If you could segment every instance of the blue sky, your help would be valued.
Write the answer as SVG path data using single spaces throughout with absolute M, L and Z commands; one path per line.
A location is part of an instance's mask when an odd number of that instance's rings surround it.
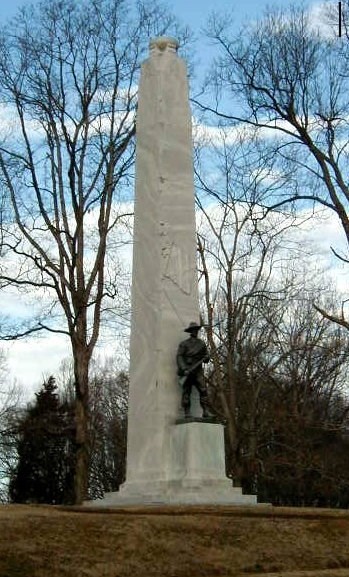
M 293 4 L 298 5 L 302 4 L 305 7 L 319 6 L 325 2 L 333 5 L 337 11 L 338 0 L 171 0 L 157 0 L 161 3 L 167 5 L 172 12 L 178 17 L 183 24 L 189 26 L 196 38 L 195 49 L 195 59 L 196 65 L 195 72 L 195 76 L 200 77 L 204 72 L 213 53 L 209 41 L 203 34 L 203 30 L 207 24 L 207 20 L 212 12 L 225 13 L 232 15 L 238 29 L 252 20 L 258 20 L 268 6 L 282 8 L 286 8 Z M 0 24 L 4 22 L 15 15 L 20 6 L 38 3 L 34 0 L 0 0 Z M 126 0 L 133 4 L 133 0 Z
M 213 2 L 210 0 L 176 0 L 167 3 L 179 17 L 186 21 L 194 28 L 199 28 L 204 24 L 206 16 L 212 9 L 233 11 L 237 16 L 239 20 L 242 17 L 249 17 L 262 12 L 267 3 L 262 0 L 216 0 Z M 1 21 L 14 15 L 19 7 L 25 4 L 31 4 L 33 0 L 1 0 Z M 284 6 L 290 3 L 286 0 L 276 0 L 273 4 L 280 6 Z
M 199 83 L 206 71 L 213 54 L 213 50 L 208 39 L 204 36 L 203 30 L 207 24 L 208 18 L 213 11 L 220 13 L 226 13 L 232 15 L 238 29 L 252 20 L 258 20 L 268 6 L 282 8 L 286 8 L 293 4 L 298 5 L 302 3 L 303 6 L 308 7 L 321 4 L 326 1 L 337 8 L 338 4 L 337 0 L 171 0 L 157 0 L 161 3 L 167 5 L 172 12 L 178 17 L 183 24 L 189 26 L 193 33 L 196 39 L 195 46 L 195 55 L 194 60 L 195 64 L 194 75 Z M 0 0 L 0 24 L 4 22 L 15 15 L 20 6 L 38 3 L 34 0 Z M 126 0 L 133 4 L 134 0 Z M 194 87 L 192 84 L 192 91 Z
M 274 0 L 273 2 L 261 0 L 174 0 L 171 2 L 167 2 L 174 12 L 183 22 L 188 24 L 192 28 L 194 32 L 199 33 L 200 29 L 204 26 L 208 15 L 214 10 L 219 11 L 225 11 L 233 14 L 236 18 L 237 24 L 247 21 L 251 18 L 254 19 L 261 15 L 267 5 L 271 5 L 279 7 L 285 7 L 290 5 L 293 1 L 283 0 Z M 4 21 L 8 18 L 14 16 L 20 6 L 33 3 L 32 0 L 1 0 L 0 21 Z M 304 0 L 304 5 L 308 5 L 314 3 L 312 0 Z M 333 0 L 333 4 L 337 6 L 338 2 Z
M 238 28 L 250 20 L 256 20 L 261 17 L 268 3 L 265 0 L 173 0 L 169 5 L 176 16 L 180 18 L 183 24 L 187 24 L 197 36 L 197 54 L 195 59 L 200 61 L 202 68 L 208 63 L 209 55 L 208 42 L 201 34 L 209 16 L 212 11 L 232 13 Z M 9 344 L 9 355 L 10 369 L 13 377 L 17 377 L 23 383 L 36 387 L 42 382 L 42 376 L 50 374 L 58 367 L 61 359 L 68 355 L 69 349 L 66 342 L 58 336 L 52 336 L 40 340 L 39 345 L 42 352 L 39 367 L 36 361 L 35 350 L 38 346 L 37 341 L 19 341 Z M 20 6 L 31 4 L 32 0 L 0 0 L 0 24 L 5 22 L 7 18 L 13 17 Z M 286 7 L 290 5 L 289 0 L 275 0 L 272 5 L 278 7 Z M 308 6 L 320 5 L 320 1 L 304 0 L 303 5 Z M 327 236 L 331 237 L 334 232 L 328 229 Z M 337 6 L 337 0 L 327 0 Z

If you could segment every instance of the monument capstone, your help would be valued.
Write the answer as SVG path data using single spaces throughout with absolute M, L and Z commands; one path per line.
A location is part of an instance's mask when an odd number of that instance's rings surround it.
M 178 43 L 176 39 L 161 37 L 150 41 L 150 57 L 142 64 L 137 118 L 136 171 L 130 358 L 130 378 L 126 480 L 118 492 L 105 494 L 104 499 L 88 503 L 98 506 L 117 506 L 125 504 L 172 503 L 201 503 L 256 504 L 256 496 L 243 495 L 240 488 L 235 488 L 225 474 L 224 439 L 223 425 L 213 422 L 204 422 L 200 419 L 179 419 L 182 393 L 178 383 L 175 351 L 185 335 L 184 330 L 189 322 L 200 323 L 196 255 L 196 234 L 193 171 L 191 117 L 189 104 L 186 65 L 177 55 Z

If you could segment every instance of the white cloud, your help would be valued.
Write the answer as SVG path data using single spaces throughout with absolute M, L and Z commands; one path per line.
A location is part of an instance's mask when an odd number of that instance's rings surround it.
M 63 335 L 48 333 L 39 338 L 33 337 L 26 339 L 9 342 L 3 345 L 7 354 L 7 362 L 12 377 L 16 379 L 23 389 L 25 397 L 29 400 L 33 396 L 33 391 L 38 390 L 44 380 L 50 375 L 54 375 L 58 370 L 62 360 L 70 355 L 70 346 L 68 337 Z
M 310 243 L 313 256 L 313 261 L 320 270 L 323 269 L 330 277 L 340 293 L 349 297 L 348 291 L 349 283 L 349 266 L 335 256 L 332 249 L 342 256 L 348 259 L 348 246 L 344 232 L 337 216 L 330 209 L 323 209 L 320 217 L 313 216 L 312 212 L 302 213 L 307 217 L 298 234 L 298 241 Z
M 338 37 L 338 27 L 339 15 L 338 2 L 316 1 L 311 4 L 308 10 L 309 20 L 310 27 L 324 39 L 329 40 Z M 344 2 L 342 2 L 343 11 L 344 9 Z
M 275 139 L 275 138 L 282 139 L 288 132 L 287 139 L 297 134 L 295 127 L 285 120 L 277 119 L 271 121 L 267 119 L 260 118 L 258 121 L 259 125 L 258 127 L 242 122 L 222 127 L 204 124 L 200 123 L 193 117 L 193 139 L 195 144 L 207 146 L 230 146 L 245 142 L 250 142 L 257 139 L 261 141 Z M 307 119 L 309 131 L 320 129 L 318 118 Z M 345 123 L 348 120 L 344 119 Z
M 57 374 L 62 360 L 70 356 L 70 345 L 68 337 L 58 334 L 46 333 L 39 338 L 33 337 L 8 343 L 4 347 L 8 352 L 8 362 L 12 377 L 16 378 L 23 385 L 26 395 L 30 398 L 35 390 L 40 386 L 45 378 L 52 374 Z M 321 217 L 313 217 L 312 213 L 304 212 L 299 215 L 299 220 L 303 221 L 299 229 L 294 229 L 288 238 L 291 243 L 297 243 L 314 255 L 310 261 L 315 270 L 326 270 L 341 291 L 347 291 L 349 284 L 349 268 L 335 258 L 331 251 L 331 245 L 340 252 L 346 250 L 345 238 L 339 222 L 331 211 L 322 211 Z M 116 339 L 116 330 L 108 329 L 102 334 L 98 353 L 105 355 L 121 355 L 125 357 L 125 351 L 118 351 Z M 131 247 L 127 246 L 123 254 L 124 264 L 131 268 Z M 125 324 L 122 347 L 127 347 L 127 340 L 128 328 Z M 219 219 L 219 210 L 213 205 L 210 209 L 215 218 Z M 11 305 L 15 308 L 16 304 L 13 300 Z M 22 306 L 20 299 L 16 305 Z
M 25 339 L 17 340 L 12 342 L 0 343 L 0 347 L 8 351 L 8 363 L 11 374 L 10 381 L 14 378 L 20 382 L 29 395 L 41 385 L 44 378 L 57 372 L 63 359 L 71 355 L 69 337 L 60 334 L 42 331 L 39 336 L 33 335 Z M 105 306 L 122 309 L 122 318 L 111 315 L 110 323 L 111 329 L 102 325 L 99 352 L 109 354 L 118 354 L 116 336 L 121 324 L 123 332 L 127 334 L 128 330 L 128 321 L 130 272 L 132 257 L 132 216 L 124 216 L 111 234 L 107 254 L 108 268 L 106 272 L 106 281 L 113 282 L 114 273 L 119 279 L 120 294 L 116 295 L 115 300 L 108 299 Z M 41 291 L 37 289 L 25 294 L 20 294 L 13 288 L 8 288 L 1 292 L 1 314 L 6 317 L 18 321 L 32 318 L 35 314 L 40 315 L 41 310 L 48 310 L 50 303 L 58 301 L 54 291 Z M 95 207 L 87 214 L 85 223 L 86 241 L 85 264 L 91 268 L 95 257 L 95 244 L 98 240 L 96 233 L 98 226 L 98 211 Z M 112 217 L 116 219 L 120 215 L 131 214 L 133 210 L 133 202 L 115 204 Z M 19 263 L 14 259 L 13 254 L 9 252 L 7 257 L 2 258 L 2 267 L 8 266 L 12 273 L 18 269 Z M 59 319 L 49 318 L 47 325 L 51 319 L 53 326 L 65 329 L 64 319 L 59 326 Z M 117 340 L 120 346 L 124 347 L 124 337 Z M 40 232 L 44 237 L 40 242 L 44 244 L 45 234 Z M 55 310 L 58 314 L 59 310 L 58 303 Z

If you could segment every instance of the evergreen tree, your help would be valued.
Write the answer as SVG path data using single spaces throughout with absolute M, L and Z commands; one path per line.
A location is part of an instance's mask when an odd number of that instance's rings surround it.
M 54 378 L 51 376 L 36 395 L 35 405 L 29 405 L 25 414 L 18 427 L 18 464 L 10 483 L 10 497 L 13 502 L 58 503 L 66 503 L 71 501 L 73 469 L 72 464 L 72 444 L 73 422 L 71 409 L 67 403 L 62 403 L 59 398 Z

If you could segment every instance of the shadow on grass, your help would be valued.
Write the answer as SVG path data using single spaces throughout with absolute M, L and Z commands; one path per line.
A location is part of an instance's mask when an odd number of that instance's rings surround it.
M 34 575 L 35 569 L 34 564 L 26 559 L 20 558 L 13 556 L 13 557 L 6 559 L 4 564 L 0 570 L 0 577 L 28 577 Z

